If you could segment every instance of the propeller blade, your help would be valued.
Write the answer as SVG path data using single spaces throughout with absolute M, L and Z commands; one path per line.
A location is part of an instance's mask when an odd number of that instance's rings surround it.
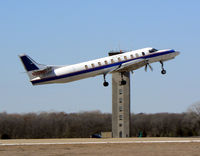
M 147 72 L 147 63 L 145 66 L 145 72 Z
M 151 70 L 152 72 L 153 70 L 152 66 L 148 63 L 148 65 Z

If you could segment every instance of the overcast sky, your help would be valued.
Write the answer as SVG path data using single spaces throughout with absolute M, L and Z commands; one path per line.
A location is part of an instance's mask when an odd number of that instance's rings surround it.
M 178 112 L 184 112 L 192 104 L 200 100 L 200 15 L 200 0 L 169 0 L 165 1 L 157 0 L 73 0 L 13 0 L 2 1 L 0 3 L 0 60 L 1 72 L 0 91 L 0 112 L 17 113 L 21 113 L 49 111 L 54 111 L 58 112 L 63 111 L 68 113 L 74 112 L 98 110 L 111 113 L 112 109 L 111 92 L 111 85 L 107 88 L 103 87 L 103 76 L 95 77 L 69 83 L 38 86 L 32 86 L 17 55 L 25 52 L 38 62 L 43 64 L 58 65 L 72 64 L 107 56 L 108 51 L 119 49 L 137 49 L 147 47 L 154 47 L 158 49 L 164 49 L 171 48 L 180 51 L 182 54 L 175 59 L 165 63 L 166 75 L 160 75 L 161 68 L 160 63 L 153 63 L 154 72 L 145 72 L 143 67 L 135 72 L 131 77 L 131 112 L 135 113 Z M 111 75 L 106 78 L 111 83 Z

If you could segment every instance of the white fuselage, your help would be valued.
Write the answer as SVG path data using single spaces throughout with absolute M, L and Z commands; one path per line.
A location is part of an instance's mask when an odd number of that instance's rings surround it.
M 67 66 L 59 67 L 61 68 L 56 68 L 51 72 L 48 74 L 44 76 L 39 76 L 35 78 L 31 81 L 33 85 L 41 84 L 58 83 L 64 83 L 78 80 L 98 75 L 110 73 L 115 72 L 117 68 L 126 63 L 136 60 L 136 61 L 141 59 L 146 60 L 150 63 L 156 62 L 159 61 L 166 61 L 172 59 L 180 53 L 176 51 L 171 49 L 164 50 L 160 50 L 155 52 L 150 52 L 150 48 L 144 48 L 138 50 L 127 52 L 120 54 L 106 57 L 85 62 Z M 145 65 L 146 64 L 143 64 L 139 66 L 132 64 L 131 64 L 129 68 L 128 67 L 129 71 L 138 69 L 139 68 Z

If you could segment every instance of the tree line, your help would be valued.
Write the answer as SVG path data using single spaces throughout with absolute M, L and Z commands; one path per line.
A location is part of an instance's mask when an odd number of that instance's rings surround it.
M 149 114 L 145 114 L 141 113 L 141 114 L 132 115 L 131 134 L 133 136 L 138 136 L 142 131 L 143 136 L 152 137 L 184 137 L 199 136 L 200 134 L 200 122 L 199 118 L 195 118 L 193 113 L 180 113 L 182 114 L 174 113 L 165 113 Z
M 98 111 L 94 111 L 92 112 L 71 113 L 57 112 L 52 112 L 50 113 L 46 112 L 38 113 L 16 114 L 0 113 L 0 135 L 2 139 L 7 139 L 11 138 L 14 139 L 27 138 L 25 139 L 34 138 L 87 138 L 94 134 L 99 134 L 102 132 L 111 132 L 112 128 L 112 115 L 109 113 L 102 113 Z M 184 113 L 167 113 L 145 114 L 146 113 L 132 114 L 131 117 L 131 137 L 138 137 L 141 132 L 143 137 L 181 137 L 200 136 L 200 112 L 191 109 Z
M 0 113 L 0 134 L 2 139 L 10 139 L 8 138 L 17 139 L 24 138 L 28 139 L 33 138 L 85 138 L 102 131 L 111 131 L 111 114 L 100 113 L 98 110 L 93 112 L 73 113 L 69 114 L 62 112 L 58 112 L 50 113 L 46 112 L 38 113 L 16 114 Z

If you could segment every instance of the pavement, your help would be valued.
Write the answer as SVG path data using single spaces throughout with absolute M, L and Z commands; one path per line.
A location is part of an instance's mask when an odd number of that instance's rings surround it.
M 22 146 L 29 145 L 71 145 L 69 144 L 73 145 L 78 144 L 76 145 L 87 144 L 137 144 L 160 143 L 200 143 L 200 138 L 171 138 L 165 137 L 160 138 L 154 137 L 156 138 L 97 138 L 99 139 L 94 138 L 68 139 L 69 138 L 63 139 L 14 139 L 4 140 L 0 140 L 0 146 L 19 146 L 24 145 Z

